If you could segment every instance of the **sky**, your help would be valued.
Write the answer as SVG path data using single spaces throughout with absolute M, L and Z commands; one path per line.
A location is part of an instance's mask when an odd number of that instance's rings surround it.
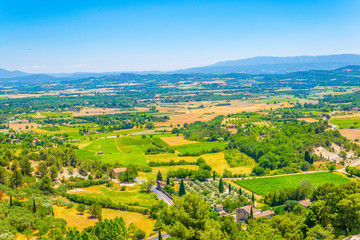
M 204 1 L 170 0 L 166 1 L 156 0 L 42 0 L 0 0 L 0 68 L 11 70 L 19 70 L 32 73 L 79 72 L 145 71 L 150 70 L 173 70 L 212 64 L 219 61 L 239 59 L 257 56 L 280 56 L 319 55 L 349 53 L 360 54 L 360 0 L 269 0 L 265 1 L 249 0 L 210 0 Z

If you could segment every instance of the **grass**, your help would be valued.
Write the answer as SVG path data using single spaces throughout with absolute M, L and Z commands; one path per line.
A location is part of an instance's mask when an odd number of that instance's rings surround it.
M 338 125 L 339 128 L 360 128 L 360 118 L 358 117 L 347 117 L 345 118 L 334 118 L 329 121 L 333 124 Z
M 214 148 L 219 148 L 223 150 L 224 150 L 227 144 L 224 142 L 203 142 L 199 143 L 196 143 L 178 146 L 174 147 L 176 150 L 184 154 L 187 153 L 191 154 L 196 153 L 198 153 L 204 151 L 210 151 Z
M 83 150 L 85 150 L 93 152 L 97 152 L 101 151 L 105 154 L 119 153 L 120 152 L 116 145 L 115 138 L 107 138 L 103 139 L 100 139 L 90 144 L 83 148 Z
M 186 145 L 189 144 L 197 143 L 196 141 L 192 141 L 185 139 L 183 138 L 185 137 L 179 136 L 173 136 L 169 137 L 162 137 L 161 139 L 169 145 L 172 146 Z
M 51 118 L 57 118 L 70 117 L 73 115 L 69 112 L 62 112 L 58 113 L 54 112 L 41 112 L 40 114 L 43 116 Z
M 305 179 L 309 179 L 314 187 L 317 187 L 327 182 L 337 184 L 342 184 L 350 181 L 349 179 L 341 175 L 333 173 L 327 172 L 320 172 L 318 173 L 313 173 L 292 175 L 272 177 L 268 177 L 253 179 L 239 180 L 235 181 L 238 185 L 242 186 L 247 189 L 256 193 L 256 194 L 263 195 L 272 191 L 281 189 L 286 188 L 295 188 L 301 181 Z
M 110 209 L 104 208 L 102 214 L 103 219 L 113 219 L 116 217 L 123 217 L 127 225 L 133 223 L 141 229 L 145 231 L 148 237 L 153 231 L 155 221 L 146 216 L 139 213 L 129 212 Z M 57 218 L 61 218 L 66 220 L 68 226 L 75 226 L 78 230 L 82 230 L 87 227 L 95 225 L 98 220 L 90 217 L 90 214 L 86 213 L 83 215 L 79 215 L 77 211 L 73 208 L 69 209 L 64 207 L 60 207 L 55 205 L 53 206 L 54 212 L 54 216 Z
M 75 192 L 76 194 L 84 196 L 89 196 L 94 197 L 105 198 L 109 197 L 112 201 L 119 202 L 126 204 L 130 204 L 138 201 L 140 207 L 146 207 L 150 208 L 157 199 L 157 196 L 151 192 L 149 193 L 141 191 L 141 187 L 137 184 L 132 186 L 126 186 L 126 191 L 121 191 L 119 184 L 113 184 L 111 188 L 107 187 L 104 185 L 99 185 L 86 188 L 83 188 L 84 191 Z

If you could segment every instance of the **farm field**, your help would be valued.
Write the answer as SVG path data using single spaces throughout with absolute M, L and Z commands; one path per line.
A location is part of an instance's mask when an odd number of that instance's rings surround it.
M 202 142 L 200 143 L 196 143 L 184 145 L 176 146 L 175 149 L 181 153 L 184 154 L 191 154 L 203 152 L 210 151 L 215 148 L 219 149 L 224 150 L 227 144 L 224 142 Z
M 263 195 L 271 191 L 278 190 L 284 188 L 295 188 L 301 181 L 305 179 L 309 179 L 314 187 L 317 187 L 327 182 L 337 184 L 342 184 L 350 181 L 349 179 L 341 175 L 335 173 L 325 172 L 321 172 L 317 173 L 312 173 L 292 175 L 268 177 L 253 179 L 238 180 L 234 182 L 247 189 L 256 193 L 256 194 Z
M 138 202 L 140 207 L 151 207 L 154 202 L 158 201 L 156 195 L 152 193 L 143 192 L 139 184 L 135 184 L 131 186 L 126 186 L 126 191 L 121 191 L 119 185 L 113 184 L 112 188 L 107 187 L 104 185 L 100 185 L 84 188 L 74 190 L 70 190 L 69 193 L 75 192 L 77 194 L 83 196 L 88 196 L 96 198 L 111 198 L 112 201 L 120 202 L 126 204 L 130 204 Z
M 333 124 L 336 125 L 341 129 L 354 128 L 360 128 L 360 117 L 348 116 L 350 117 L 339 117 L 333 118 L 329 121 Z
M 181 136 L 173 136 L 171 137 L 161 137 L 161 141 L 162 140 L 165 142 L 170 146 L 175 146 L 191 144 L 197 143 L 199 142 L 188 140 Z
M 357 139 L 359 139 L 360 137 L 360 129 L 339 129 L 340 134 L 347 138 L 352 140 Z
M 144 215 L 139 213 L 129 212 L 104 208 L 103 208 L 102 213 L 103 219 L 113 219 L 117 217 L 123 217 L 128 227 L 132 222 L 141 229 L 145 231 L 148 237 L 153 231 L 155 221 Z M 90 214 L 84 212 L 84 215 L 80 215 L 74 208 L 69 209 L 67 208 L 54 205 L 53 207 L 54 211 L 54 217 L 59 218 L 66 220 L 68 226 L 75 227 L 79 230 L 82 230 L 87 227 L 92 226 L 99 220 L 95 218 L 91 218 Z

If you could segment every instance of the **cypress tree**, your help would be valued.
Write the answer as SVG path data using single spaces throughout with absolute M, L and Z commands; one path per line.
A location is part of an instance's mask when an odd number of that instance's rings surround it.
M 254 192 L 253 194 L 252 192 L 252 199 L 251 197 L 253 204 L 255 201 Z
M 167 179 L 166 185 L 170 185 L 170 178 L 168 176 Z
M 159 169 L 157 176 L 157 180 L 162 181 L 163 179 L 162 175 Z
M 224 192 L 224 186 L 222 178 L 221 178 L 219 182 L 219 192 L 222 193 Z
M 10 207 L 13 206 L 12 195 L 11 193 L 10 196 Z
M 33 213 L 37 212 L 36 211 L 36 205 L 34 197 L 33 199 Z
M 242 190 L 243 189 L 239 188 L 239 193 L 240 197 L 242 194 Z
M 162 237 L 160 229 L 159 231 L 158 240 L 162 240 Z
M 213 171 L 213 178 L 214 182 L 216 178 L 216 173 L 217 172 Z
M 311 164 L 311 160 L 310 155 L 308 151 L 305 151 L 305 153 L 304 160 L 309 163 Z
M 231 192 L 231 184 L 230 183 L 228 188 L 229 190 L 229 195 Z
M 248 217 L 252 219 L 253 217 L 253 208 L 251 206 L 250 216 Z
M 181 179 L 179 191 L 179 196 L 182 196 L 186 194 L 185 189 L 185 188 L 184 184 L 183 179 Z

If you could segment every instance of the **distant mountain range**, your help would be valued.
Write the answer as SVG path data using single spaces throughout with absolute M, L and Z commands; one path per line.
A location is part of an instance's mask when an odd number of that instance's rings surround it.
M 191 68 L 165 72 L 157 71 L 132 72 L 138 74 L 210 74 L 246 73 L 249 74 L 280 74 L 292 72 L 314 70 L 330 70 L 344 67 L 350 65 L 360 65 L 360 55 L 352 54 L 340 54 L 336 55 L 310 56 L 278 57 L 256 57 L 237 60 L 223 61 L 207 66 Z M 0 79 L 12 80 L 11 79 L 27 81 L 31 81 L 38 78 L 51 80 L 54 79 L 75 79 L 91 77 L 97 77 L 107 75 L 115 75 L 125 72 L 85 73 L 87 72 L 71 73 L 55 73 L 31 74 L 19 71 L 9 71 L 4 69 L 0 69 Z
M 338 55 L 310 56 L 280 57 L 258 57 L 236 60 L 224 61 L 216 63 L 212 65 L 201 67 L 192 68 L 175 71 L 177 73 L 198 73 L 215 74 L 238 73 L 261 74 L 278 74 L 301 71 L 316 70 L 330 70 L 340 68 L 349 65 L 360 65 L 360 55 L 350 54 L 340 54 Z

